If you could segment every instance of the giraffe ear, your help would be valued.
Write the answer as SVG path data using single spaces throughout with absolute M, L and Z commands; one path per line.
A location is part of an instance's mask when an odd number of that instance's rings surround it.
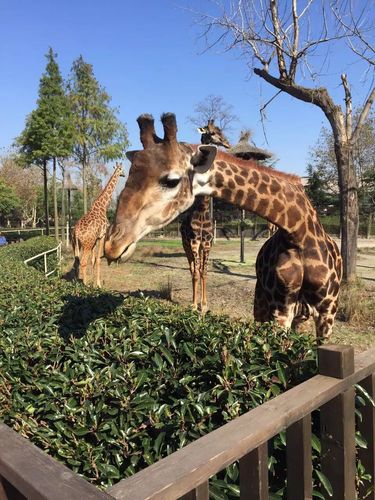
M 204 173 L 208 171 L 211 167 L 215 159 L 217 152 L 217 147 L 213 145 L 201 145 L 197 147 L 197 151 L 191 159 L 191 162 L 194 168 L 197 173 Z
M 140 151 L 138 150 L 131 150 L 133 151 L 128 151 L 124 154 L 126 154 L 126 156 L 130 162 L 132 162 L 135 154 Z
M 201 134 L 205 133 L 205 128 L 201 127 L 199 127 L 198 126 L 197 131 Z

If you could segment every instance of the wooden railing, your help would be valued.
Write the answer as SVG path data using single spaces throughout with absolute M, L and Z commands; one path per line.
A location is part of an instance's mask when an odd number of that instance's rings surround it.
M 0 474 L 3 478 L 3 491 L 0 484 L 0 500 L 24 497 L 7 495 L 10 488 L 31 499 L 70 499 L 113 498 L 127 500 L 175 500 L 209 500 L 209 478 L 237 460 L 240 467 L 240 499 L 245 500 L 264 500 L 268 498 L 268 441 L 280 432 L 286 429 L 287 451 L 287 494 L 289 500 L 312 499 L 311 413 L 320 407 L 321 445 L 321 469 L 331 482 L 333 490 L 333 499 L 355 500 L 356 496 L 355 487 L 356 463 L 355 432 L 355 384 L 360 383 L 372 398 L 375 394 L 375 348 L 354 357 L 353 347 L 343 346 L 326 346 L 318 349 L 319 371 L 318 375 L 210 433 L 129 478 L 125 479 L 108 489 L 106 493 L 100 492 L 5 426 L 0 424 Z M 375 454 L 375 409 L 369 404 L 361 409 L 362 416 L 360 431 L 367 444 L 367 448 L 357 450 L 358 455 L 367 472 L 372 475 L 372 491 L 367 499 L 374 500 Z
M 24 264 L 28 264 L 28 263 L 40 258 L 43 258 L 44 262 L 44 272 L 45 276 L 48 276 L 58 271 L 61 261 L 61 249 L 62 243 L 60 242 L 57 246 L 52 249 L 48 250 L 25 260 L 24 259 Z M 57 266 L 52 269 L 48 270 L 48 266 L 47 255 L 56 252 L 57 264 Z

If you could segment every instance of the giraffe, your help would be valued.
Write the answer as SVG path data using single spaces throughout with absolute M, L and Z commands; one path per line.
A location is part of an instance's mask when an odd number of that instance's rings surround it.
M 96 285 L 100 288 L 100 259 L 103 253 L 104 239 L 109 225 L 106 212 L 119 177 L 124 176 L 121 163 L 116 163 L 115 169 L 107 184 L 96 199 L 88 212 L 76 223 L 72 238 L 75 258 L 74 267 L 79 276 L 86 285 L 87 281 L 87 274 L 86 276 L 88 258 L 91 253 L 93 271 L 96 267 Z M 97 251 L 95 255 L 95 246 Z
M 127 156 L 132 162 L 126 184 L 120 195 L 114 220 L 105 243 L 105 254 L 108 260 L 114 260 L 122 256 L 124 260 L 129 258 L 140 239 L 152 230 L 163 227 L 192 205 L 196 195 L 208 195 L 220 198 L 253 212 L 277 225 L 279 229 L 263 246 L 259 253 L 256 264 L 257 279 L 255 292 L 254 309 L 255 320 L 260 322 L 275 321 L 285 328 L 296 327 L 310 315 L 314 318 L 318 339 L 327 338 L 331 334 L 337 307 L 337 302 L 342 272 L 342 261 L 337 245 L 324 230 L 314 209 L 304 191 L 300 178 L 259 165 L 255 160 L 245 161 L 222 151 L 211 145 L 193 145 L 177 141 L 177 125 L 175 115 L 169 112 L 161 117 L 165 135 L 161 143 L 156 143 L 150 133 L 148 137 L 148 145 L 145 150 L 128 152 Z M 140 134 L 148 134 L 149 115 L 139 117 Z
M 192 280 L 193 296 L 192 307 L 195 311 L 198 307 L 198 282 L 200 282 L 201 299 L 200 304 L 201 312 L 204 313 L 207 309 L 207 295 L 206 288 L 208 260 L 213 240 L 213 228 L 210 211 L 210 196 L 197 196 L 194 201 L 193 205 L 184 214 L 181 224 L 180 229 L 183 247 L 188 261 Z M 212 144 L 229 148 L 230 145 L 220 128 L 214 125 L 214 120 L 208 120 L 207 126 L 198 128 L 198 130 L 201 134 L 201 144 Z

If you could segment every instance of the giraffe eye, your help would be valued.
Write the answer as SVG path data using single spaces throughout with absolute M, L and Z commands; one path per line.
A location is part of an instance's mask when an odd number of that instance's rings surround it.
M 160 184 L 162 187 L 171 189 L 177 187 L 181 180 L 181 177 L 171 177 L 165 176 L 160 179 Z

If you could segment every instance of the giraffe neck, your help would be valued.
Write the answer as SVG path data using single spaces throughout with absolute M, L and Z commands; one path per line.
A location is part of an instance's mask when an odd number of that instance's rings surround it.
M 195 199 L 194 204 L 193 203 L 194 210 L 198 210 L 203 213 L 204 212 L 209 212 L 210 208 L 210 198 L 211 197 L 207 196 L 198 195 Z
M 245 161 L 224 153 L 219 152 L 209 175 L 208 183 L 203 186 L 202 193 L 221 198 L 235 205 L 259 215 L 288 232 L 292 240 L 297 244 L 302 244 L 308 230 L 313 233 L 321 233 L 321 226 L 315 210 L 306 196 L 299 177 L 282 173 L 269 168 L 258 165 L 256 161 Z M 315 231 L 315 226 L 319 226 L 319 230 Z
M 106 209 L 111 201 L 111 198 L 117 184 L 118 179 L 121 173 L 121 169 L 116 169 L 106 185 L 98 197 L 93 204 L 93 208 L 98 207 L 102 209 Z

